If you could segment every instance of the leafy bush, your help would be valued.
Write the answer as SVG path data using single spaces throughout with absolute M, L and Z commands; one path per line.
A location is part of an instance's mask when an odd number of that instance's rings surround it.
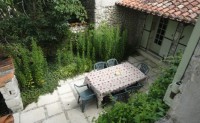
M 107 60 L 111 58 L 115 58 L 119 60 L 122 60 L 124 56 L 125 52 L 126 43 L 127 39 L 127 32 L 126 30 L 122 31 L 120 30 L 119 26 L 114 27 L 107 24 L 102 24 L 96 29 L 92 30 L 88 30 L 84 32 L 82 32 L 78 34 L 77 47 L 79 53 L 83 55 L 87 54 L 88 59 L 89 58 L 91 58 L 95 57 L 95 60 Z
M 68 40 L 64 42 L 61 46 L 57 51 L 57 56 L 56 60 L 59 68 L 57 72 L 60 73 L 61 78 L 65 77 L 69 77 L 73 75 L 78 75 L 76 74 L 81 73 L 92 70 L 92 64 L 99 60 L 106 60 L 111 58 L 115 58 L 121 61 L 123 57 L 124 57 L 127 38 L 127 31 L 120 31 L 120 28 L 107 25 L 108 24 L 102 24 L 99 28 L 95 29 L 90 29 L 83 31 L 85 32 L 73 33 L 69 33 Z M 74 67 L 70 67 L 71 64 Z M 75 71 L 75 67 L 76 65 L 76 69 Z
M 52 65 L 55 66 L 47 70 L 48 66 L 46 59 L 50 57 L 54 59 L 56 54 L 57 49 L 60 48 L 61 44 L 68 38 L 70 34 L 69 27 L 69 22 L 74 21 L 83 22 L 86 17 L 87 19 L 87 14 L 84 8 L 79 0 L 50 0 L 46 1 L 42 0 L 33 1 L 29 0 L 22 1 L 18 0 L 4 0 L 0 2 L 1 9 L 0 14 L 2 15 L 0 18 L 0 50 L 4 51 L 13 57 L 15 61 L 15 69 L 17 78 L 19 82 L 21 88 L 23 101 L 25 105 L 37 99 L 39 95 L 46 93 L 52 90 L 57 86 L 58 78 L 62 78 L 64 75 L 63 71 L 67 70 L 66 76 L 68 77 L 76 74 L 79 72 L 77 68 L 81 69 L 82 71 L 90 69 L 87 64 L 92 62 L 87 59 L 81 59 L 79 63 L 84 62 L 84 67 L 77 67 L 77 63 L 73 64 L 76 58 L 75 59 L 73 55 L 71 50 L 64 54 L 61 50 L 57 52 L 57 57 L 59 66 L 63 65 L 65 67 L 57 67 L 57 65 Z
M 56 67 L 53 65 L 51 65 L 51 68 L 46 68 L 48 69 L 44 77 L 45 78 L 45 82 L 47 82 L 43 84 L 43 87 L 37 88 L 32 88 L 28 90 L 21 90 L 21 94 L 23 102 L 24 107 L 33 102 L 36 102 L 37 101 L 39 96 L 43 94 L 50 93 L 52 93 L 54 90 L 58 85 L 59 78 L 57 73 L 55 71 Z
M 21 89 L 28 89 L 38 87 L 43 85 L 45 81 L 45 75 L 47 68 L 47 64 L 46 60 L 43 55 L 43 53 L 40 47 L 38 47 L 34 39 L 32 39 L 32 43 L 30 47 L 26 47 L 22 45 L 18 44 L 10 45 L 8 47 L 8 45 L 4 47 L 14 59 L 15 65 L 16 76 L 19 82 Z
M 38 47 L 36 43 L 32 38 L 31 53 L 31 59 L 32 61 L 31 66 L 33 79 L 37 86 L 41 86 L 43 85 L 45 81 L 44 79 L 47 67 L 47 63 L 45 57 L 44 59 L 43 53 L 40 47 Z
M 44 52 L 45 56 L 51 56 L 55 57 L 55 52 L 56 54 L 57 49 L 62 42 L 65 41 L 68 35 L 69 25 L 69 21 L 83 22 L 87 18 L 87 14 L 85 9 L 79 0 L 40 0 L 34 1 L 28 0 L 24 1 L 16 0 L 4 0 L 0 1 L 0 5 L 2 9 L 0 13 L 2 15 L 0 18 L 0 36 L 1 42 L 5 43 L 9 42 L 10 43 L 25 43 L 23 44 L 28 45 L 31 43 L 30 40 L 26 40 L 30 37 L 34 37 L 38 42 L 37 42 Z
M 121 102 L 116 103 L 113 107 L 106 109 L 104 113 L 100 114 L 99 118 L 94 122 L 99 123 L 152 123 L 154 122 L 165 115 L 167 110 L 168 110 L 168 106 L 164 103 L 162 99 L 163 99 L 164 95 L 169 84 L 171 83 L 174 76 L 179 63 L 181 59 L 181 55 L 179 53 L 177 56 L 165 58 L 167 59 L 163 61 L 170 63 L 169 64 L 168 68 L 163 68 L 162 71 L 161 75 L 155 81 L 152 86 L 151 86 L 148 94 L 144 93 L 138 93 L 134 95 L 130 98 L 128 103 L 119 103 Z
M 92 62 L 89 58 L 86 58 L 84 52 L 82 56 L 79 55 L 79 53 L 75 54 L 74 52 L 73 54 L 73 46 L 71 41 L 69 44 L 64 46 L 64 47 L 57 50 L 57 66 L 58 68 L 57 73 L 59 73 L 59 78 L 63 79 L 64 78 L 71 77 L 78 74 L 91 70 Z

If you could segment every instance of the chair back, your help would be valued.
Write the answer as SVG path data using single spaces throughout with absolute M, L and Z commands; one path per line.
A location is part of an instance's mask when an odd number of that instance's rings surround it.
M 78 85 L 74 84 L 74 87 L 78 95 L 80 95 L 80 91 L 79 93 L 78 88 L 80 88 Z
M 113 66 L 118 64 L 118 61 L 117 60 L 113 58 L 114 59 L 111 59 L 107 60 L 107 65 L 108 67 Z
M 100 70 L 106 68 L 107 66 L 106 62 L 98 62 L 94 64 L 94 70 Z
M 139 63 L 138 66 L 137 66 L 140 71 L 146 75 L 147 75 L 147 74 L 149 71 L 149 67 L 144 63 Z
M 141 83 L 137 83 L 137 84 L 130 86 L 125 89 L 126 92 L 130 93 L 134 93 L 138 91 L 138 89 L 140 89 L 143 85 Z
M 125 90 L 125 92 L 123 92 L 113 95 L 115 103 L 117 101 L 123 102 L 127 102 L 128 100 L 128 94 Z

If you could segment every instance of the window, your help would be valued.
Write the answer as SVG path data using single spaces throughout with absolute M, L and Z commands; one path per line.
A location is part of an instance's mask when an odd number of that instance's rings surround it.
M 161 17 L 160 21 L 156 35 L 156 37 L 154 41 L 154 43 L 158 44 L 159 45 L 163 44 L 162 43 L 162 41 L 164 37 L 168 22 L 168 19 L 162 18 Z

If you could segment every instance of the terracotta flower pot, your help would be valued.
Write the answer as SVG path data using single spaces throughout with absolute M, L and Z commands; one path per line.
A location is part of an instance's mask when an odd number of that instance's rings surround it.
M 0 117 L 0 123 L 14 123 L 14 119 L 13 115 L 9 114 L 7 115 L 6 115 L 2 117 Z

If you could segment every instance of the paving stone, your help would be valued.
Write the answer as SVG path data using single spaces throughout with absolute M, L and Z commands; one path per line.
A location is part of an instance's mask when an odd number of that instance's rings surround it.
M 134 63 L 133 66 L 137 67 L 140 62 L 136 62 L 138 63 Z
M 152 68 L 151 70 L 156 73 L 160 73 L 161 71 L 159 67 L 155 67 L 157 68 Z
M 74 81 L 74 78 L 67 78 L 69 79 L 65 80 L 65 83 L 69 83 Z
M 33 110 L 29 110 L 31 111 L 21 113 L 21 123 L 32 123 L 45 119 L 45 112 L 43 107 L 39 108 Z
M 133 57 L 139 61 L 143 61 L 147 59 L 145 57 L 140 55 L 140 56 Z
M 154 68 L 158 66 L 157 65 L 151 61 L 150 60 L 146 60 L 144 61 L 150 68 Z
M 88 123 L 86 118 L 79 108 L 78 109 L 74 109 L 67 111 L 68 116 L 70 121 L 72 122 L 70 123 Z
M 128 59 L 128 62 L 132 63 L 132 64 L 140 62 L 138 60 L 133 57 L 130 56 Z
M 84 84 L 84 80 L 86 79 L 78 79 L 80 80 L 72 81 L 74 82 L 70 84 L 74 86 L 74 84 L 79 85 L 80 85 Z
M 154 81 L 158 78 L 158 75 L 154 76 L 153 76 L 149 78 L 149 80 Z
M 147 75 L 150 77 L 152 77 L 157 75 L 157 73 L 156 73 L 150 69 L 150 70 Z
M 84 79 L 85 78 L 87 74 L 82 74 L 77 76 L 73 79 L 75 80 Z
M 149 86 L 150 86 L 156 81 L 153 79 L 149 79 L 148 82 Z
M 64 113 L 57 115 L 49 118 L 42 122 L 43 123 L 70 123 L 69 119 L 68 121 Z M 79 122 L 81 121 L 77 122 L 77 123 L 81 123 Z
M 37 107 L 37 104 L 34 102 L 30 104 L 23 110 L 26 111 L 33 109 Z
M 52 94 L 48 94 L 40 96 L 37 103 L 39 105 L 37 106 L 42 106 L 43 105 L 52 103 L 58 101 L 59 99 L 57 92 L 58 91 L 54 91 Z
M 66 83 L 67 82 L 63 80 L 59 80 L 58 85 L 65 85 Z
M 53 116 L 54 115 L 62 112 L 62 108 L 60 102 L 58 102 L 44 106 L 46 107 L 48 116 Z
M 99 115 L 99 112 L 100 114 L 103 110 L 101 107 L 97 108 L 96 103 L 96 101 L 94 101 L 90 102 L 87 106 L 86 104 L 84 115 L 85 113 L 86 119 L 87 117 L 90 122 L 91 123 L 92 123 L 93 118 L 94 119 L 97 119 Z
M 67 109 L 72 109 L 78 106 L 77 101 L 73 93 L 71 91 L 70 93 L 66 93 L 66 94 L 59 96 L 61 97 L 61 101 L 64 106 L 64 109 L 69 110 Z
M 56 87 L 58 88 L 58 92 L 60 95 L 63 94 L 67 93 L 72 91 L 69 85 L 67 84 L 63 85 L 59 86 L 61 87 Z
M 73 91 L 76 92 L 75 87 L 74 89 L 74 84 L 79 85 L 83 85 L 84 83 L 84 79 L 79 79 L 81 80 L 77 80 L 70 83 L 70 85 Z M 82 89 L 83 89 L 83 88 L 82 87 Z
M 19 113 L 14 113 L 16 114 L 13 114 L 14 119 L 14 123 L 20 123 L 19 118 Z

